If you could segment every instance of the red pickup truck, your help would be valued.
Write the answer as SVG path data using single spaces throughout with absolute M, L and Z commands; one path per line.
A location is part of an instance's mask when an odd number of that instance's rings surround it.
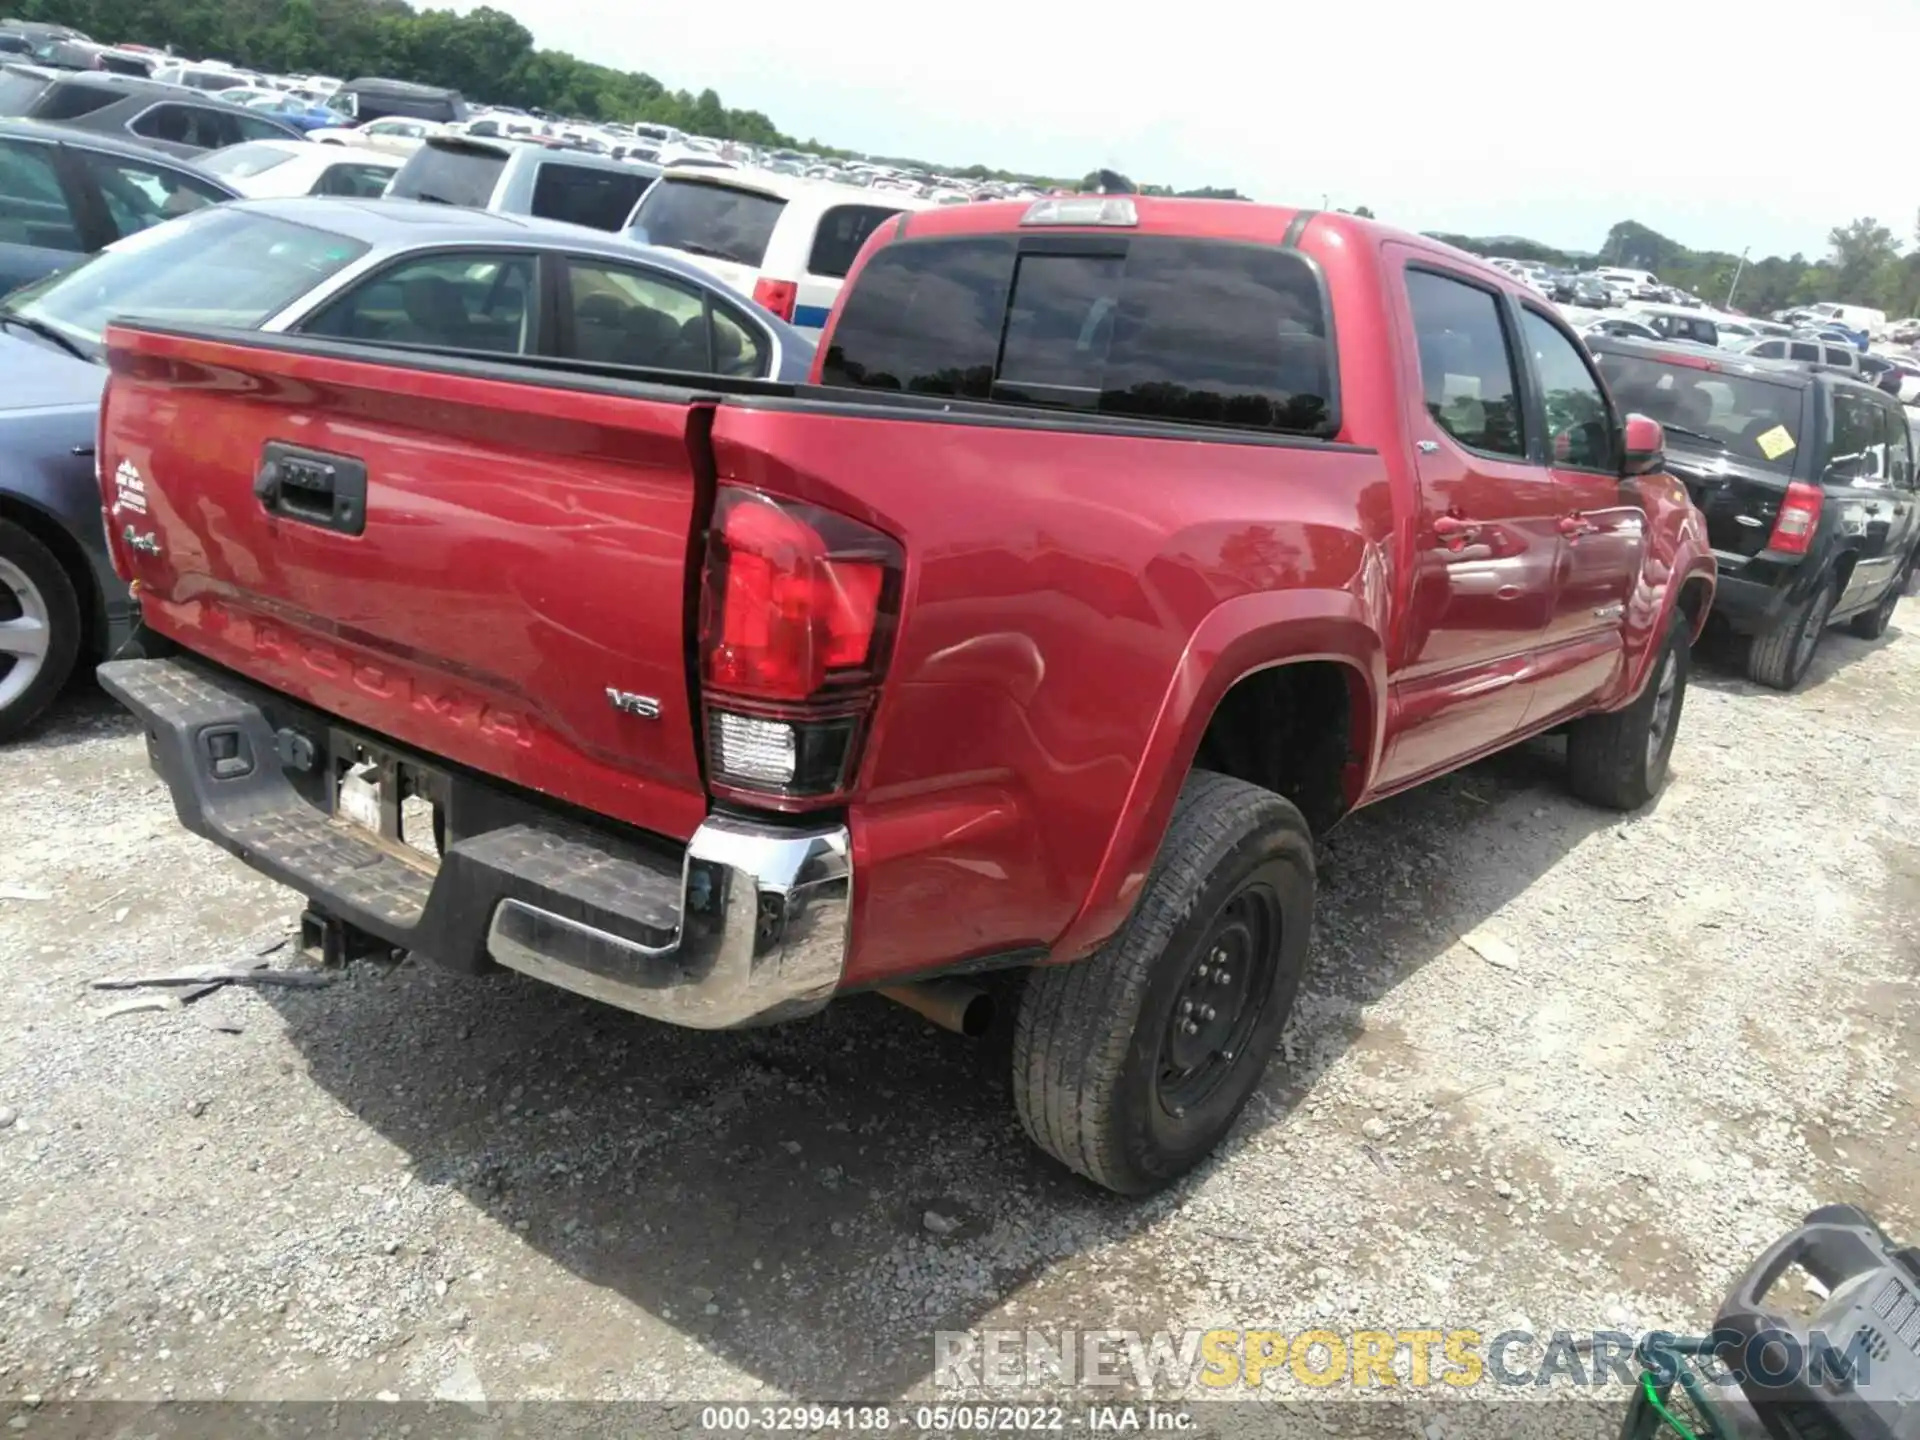
M 1572 790 L 1602 806 L 1637 807 L 1662 785 L 1715 569 L 1700 516 L 1662 465 L 1660 427 L 1617 412 L 1586 353 L 1552 309 L 1493 269 L 1447 247 L 1341 214 L 1124 196 L 959 207 L 891 220 L 862 251 L 806 386 L 679 377 L 571 361 L 536 320 L 532 355 L 411 352 L 322 338 L 117 326 L 99 444 L 111 536 L 155 647 L 99 675 L 140 718 L 183 823 L 308 897 L 313 941 L 338 955 L 376 944 L 472 973 L 503 965 L 660 1020 L 716 1028 L 798 1017 L 847 992 L 879 988 L 956 1027 L 979 1016 L 973 973 L 1020 966 L 1013 1091 L 1027 1132 L 1068 1166 L 1120 1192 L 1149 1191 L 1195 1165 L 1232 1125 L 1285 1025 L 1307 959 L 1317 838 L 1349 811 L 1547 729 L 1567 727 Z M 546 256 L 548 305 L 567 292 L 562 260 Z

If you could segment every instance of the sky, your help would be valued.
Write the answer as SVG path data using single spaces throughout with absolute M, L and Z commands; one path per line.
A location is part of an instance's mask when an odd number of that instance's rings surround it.
M 699 9 L 681 0 L 491 0 L 526 25 L 540 46 L 655 76 L 674 89 L 714 87 L 729 106 L 762 110 L 787 134 L 868 152 L 1069 176 L 1107 165 L 1143 183 L 1232 186 L 1260 201 L 1367 207 L 1407 229 L 1529 237 L 1561 248 L 1598 249 L 1611 223 L 1632 218 L 1694 248 L 1819 257 L 1832 227 L 1871 214 L 1912 245 L 1920 190 L 1906 103 L 1893 90 L 1876 100 L 1864 79 L 1905 74 L 1904 59 L 1920 51 L 1920 0 L 1744 0 L 1611 0 L 1606 6 L 1551 0 L 1413 0 L 1263 5 L 1234 0 L 1106 6 L 1066 0 L 970 0 L 965 6 L 737 0 Z M 1741 97 L 1764 97 L 1772 113 L 1756 116 Z

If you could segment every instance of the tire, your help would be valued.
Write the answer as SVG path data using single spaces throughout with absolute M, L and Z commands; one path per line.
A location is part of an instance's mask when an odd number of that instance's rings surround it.
M 80 651 L 83 621 L 74 585 L 55 555 L 32 533 L 10 521 L 0 520 L 0 744 L 18 737 L 44 713 L 71 674 Z
M 1224 1137 L 1257 1085 L 1293 1006 L 1306 960 L 1314 897 L 1313 841 L 1300 811 L 1275 793 L 1219 774 L 1195 770 L 1183 788 L 1145 891 L 1125 925 L 1097 954 L 1081 962 L 1031 971 L 1019 1007 L 1012 1046 L 1013 1093 L 1021 1123 L 1035 1143 L 1074 1171 L 1115 1192 L 1137 1196 L 1162 1188 L 1198 1164 Z
M 1767 633 L 1754 638 L 1748 654 L 1747 673 L 1753 682 L 1782 691 L 1791 691 L 1800 683 L 1812 663 L 1838 595 L 1838 585 L 1830 577 L 1806 600 L 1788 610 Z
M 1623 710 L 1590 716 L 1574 722 L 1568 729 L 1568 784 L 1573 794 L 1591 804 L 1622 811 L 1637 809 L 1651 800 L 1665 784 L 1683 708 L 1690 665 L 1691 647 L 1686 616 L 1676 613 L 1655 661 L 1651 677 L 1638 698 Z
M 1849 622 L 1850 633 L 1864 640 L 1880 639 L 1888 627 L 1899 601 L 1905 594 L 1912 565 L 1910 560 L 1895 575 L 1884 594 L 1873 609 L 1854 616 Z

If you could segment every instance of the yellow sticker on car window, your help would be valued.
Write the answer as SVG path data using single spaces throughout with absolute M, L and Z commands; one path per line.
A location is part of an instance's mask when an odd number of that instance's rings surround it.
M 1757 436 L 1755 442 L 1765 457 L 1773 462 L 1797 447 L 1796 442 L 1784 425 L 1777 425 L 1771 429 Z

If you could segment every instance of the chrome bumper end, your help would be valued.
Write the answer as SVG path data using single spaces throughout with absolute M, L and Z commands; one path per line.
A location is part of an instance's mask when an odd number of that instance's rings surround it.
M 648 1017 L 693 1028 L 718 1029 L 764 1024 L 805 1015 L 822 1008 L 841 982 L 849 943 L 852 879 L 850 840 L 845 826 L 800 833 L 721 815 L 705 821 L 689 843 L 682 878 L 679 928 L 669 943 L 649 946 L 512 898 L 498 903 L 489 928 L 486 948 L 493 961 L 523 974 Z

